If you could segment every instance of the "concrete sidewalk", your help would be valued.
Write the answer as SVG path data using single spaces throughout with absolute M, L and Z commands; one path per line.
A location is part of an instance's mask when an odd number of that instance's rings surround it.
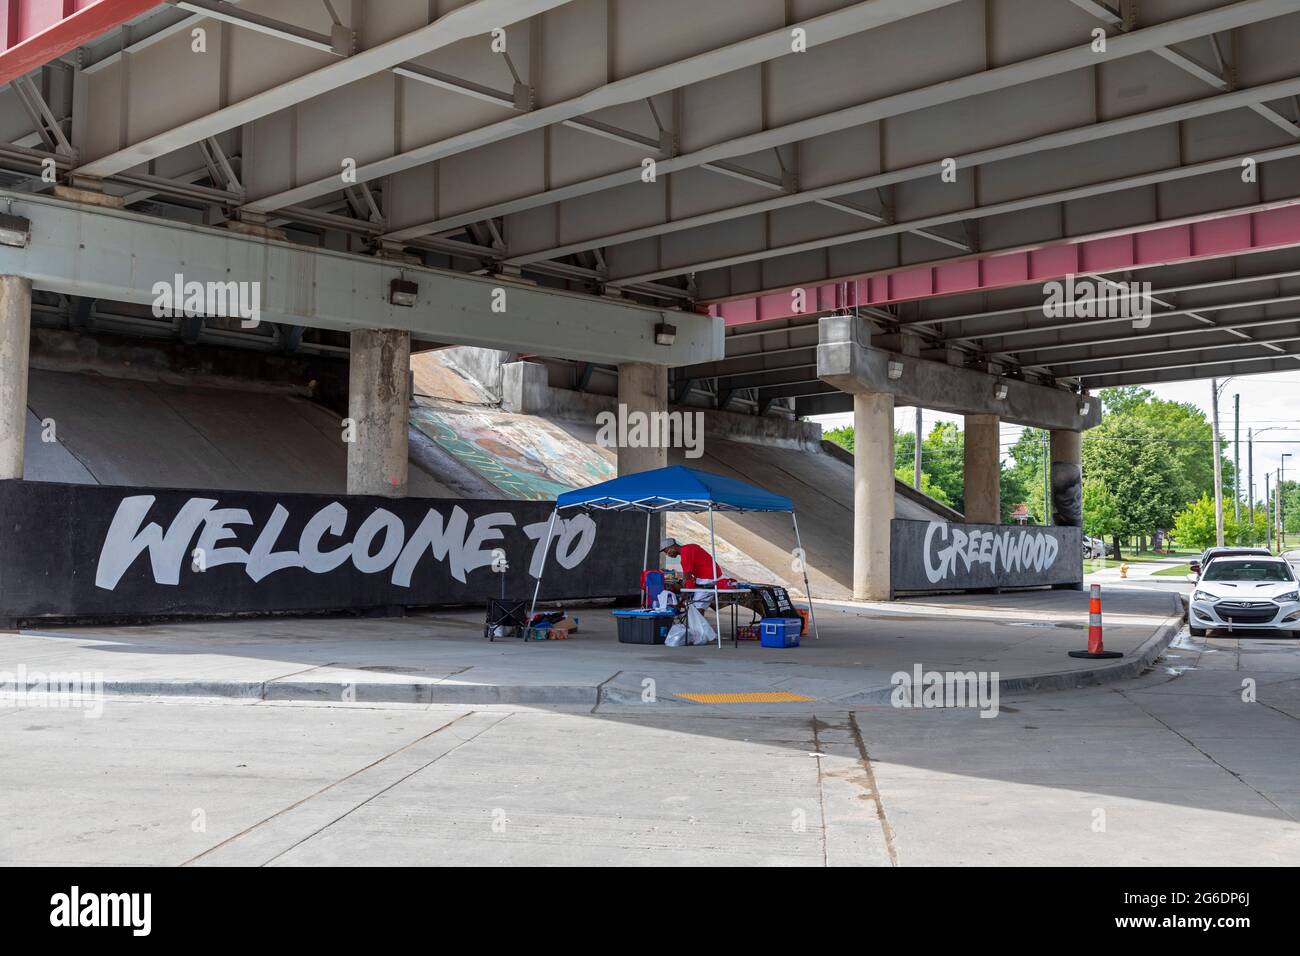
M 619 644 L 612 615 L 604 608 L 573 608 L 581 629 L 566 641 L 483 640 L 481 611 L 426 613 L 400 619 L 266 618 L 122 627 L 35 628 L 0 634 L 0 672 L 27 674 L 29 686 L 43 673 L 76 674 L 103 681 L 106 695 L 209 696 L 251 699 L 473 704 L 521 704 L 581 707 L 656 704 L 701 709 L 732 702 L 697 703 L 679 695 L 781 695 L 778 701 L 739 696 L 734 702 L 786 709 L 830 703 L 847 708 L 887 704 L 894 672 L 914 670 L 996 673 L 1004 692 L 1068 688 L 1135 676 L 1165 647 L 1181 620 L 1181 602 L 1166 593 L 1130 589 L 1110 593 L 1105 607 L 1107 648 L 1124 652 L 1122 660 L 1096 661 L 1068 658 L 1066 651 L 1086 647 L 1087 594 L 1065 591 L 941 597 L 889 604 L 817 603 L 820 640 L 807 637 L 799 648 L 769 649 L 752 642 L 677 648 Z

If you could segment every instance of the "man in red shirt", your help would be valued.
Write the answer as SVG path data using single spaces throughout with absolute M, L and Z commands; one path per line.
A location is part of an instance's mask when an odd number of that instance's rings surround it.
M 717 578 L 725 576 L 725 572 L 707 550 L 697 545 L 689 543 L 684 545 L 679 544 L 673 537 L 661 540 L 661 553 L 680 559 L 683 575 L 693 577 L 698 585 L 705 585 Z M 711 602 L 712 598 L 706 594 L 695 594 L 696 601 L 701 604 Z

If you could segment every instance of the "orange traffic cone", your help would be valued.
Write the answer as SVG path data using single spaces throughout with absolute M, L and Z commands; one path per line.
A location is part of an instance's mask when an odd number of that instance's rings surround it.
M 1108 651 L 1104 650 L 1101 598 L 1101 589 L 1099 584 L 1093 583 L 1091 587 L 1089 607 L 1089 624 L 1088 647 L 1086 651 L 1069 651 L 1067 655 L 1077 658 L 1099 659 L 1118 658 L 1123 656 L 1122 652 Z

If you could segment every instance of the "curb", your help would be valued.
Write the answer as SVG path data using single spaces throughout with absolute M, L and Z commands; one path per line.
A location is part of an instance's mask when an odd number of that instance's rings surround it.
M 1186 605 L 1181 595 L 1171 595 L 1176 610 L 1131 655 L 1114 663 L 1083 669 L 1061 671 L 1040 675 L 999 679 L 999 694 L 1008 693 L 1066 690 L 1097 686 L 1139 676 L 1161 655 L 1182 628 L 1186 618 Z M 894 688 L 890 687 L 832 699 L 832 703 L 868 706 L 889 704 Z
M 344 690 L 351 687 L 347 702 L 371 703 L 442 704 L 540 704 L 593 706 L 600 698 L 596 685 L 519 685 L 507 686 L 470 684 L 396 683 L 391 682 L 357 683 L 293 681 L 257 682 L 253 681 L 127 680 L 105 680 L 102 692 L 113 696 L 200 697 L 273 701 L 345 702 Z
M 107 695 L 186 698 L 202 697 L 244 700 L 382 703 L 483 705 L 494 704 L 601 706 L 642 704 L 639 690 L 608 683 L 596 685 L 512 685 L 384 682 L 352 683 L 316 681 L 104 680 L 103 691 Z M 1171 595 L 1176 609 L 1131 656 L 1111 664 L 1032 676 L 1000 679 L 999 693 L 1077 689 L 1136 677 L 1154 662 L 1179 632 L 1186 618 L 1186 605 L 1180 595 Z M 886 687 L 826 698 L 821 702 L 847 706 L 871 706 L 889 703 L 894 688 Z M 671 693 L 661 696 L 658 705 L 671 700 Z M 344 689 L 351 688 L 350 698 L 344 698 Z

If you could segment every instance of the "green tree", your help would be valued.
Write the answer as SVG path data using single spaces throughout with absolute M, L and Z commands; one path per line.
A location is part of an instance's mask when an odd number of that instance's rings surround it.
M 953 507 L 953 503 L 948 498 L 944 490 L 934 485 L 929 475 L 923 470 L 920 491 L 924 494 L 949 507 Z M 906 468 L 900 467 L 896 469 L 896 478 L 909 486 L 913 485 L 914 475 L 913 466 L 909 464 Z
M 1218 542 L 1213 499 L 1207 493 L 1176 515 L 1172 532 L 1175 540 L 1181 546 L 1199 550 L 1213 546 Z M 1264 542 L 1267 532 L 1267 521 L 1262 511 L 1257 511 L 1254 524 L 1250 523 L 1248 512 L 1243 511 L 1242 520 L 1238 523 L 1233 512 L 1225 508 L 1224 523 L 1224 540 L 1226 545 L 1249 546 L 1259 545 Z
M 964 512 L 964 437 L 955 422 L 936 422 L 922 443 L 922 464 L 924 474 L 929 477 L 933 487 L 942 490 L 950 506 Z
M 1131 416 L 1151 423 L 1162 432 L 1161 439 L 1176 467 L 1176 495 L 1182 504 L 1190 504 L 1206 493 L 1213 494 L 1213 453 L 1212 428 L 1203 411 L 1193 404 L 1174 402 L 1156 398 L 1150 390 L 1140 387 L 1104 388 L 1100 394 L 1107 417 Z M 1222 441 L 1224 495 L 1230 506 L 1235 483 L 1232 464 L 1231 445 Z
M 1010 463 L 1004 467 L 1007 472 L 1013 475 L 1019 493 L 1018 500 L 1010 504 L 1023 503 L 1027 506 L 1031 522 L 1042 524 L 1045 516 L 1044 497 L 1044 449 L 1049 433 L 1044 430 L 1027 427 L 1009 450 Z
M 823 432 L 822 438 L 839 445 L 851 453 L 854 449 L 854 430 L 852 426 L 842 426 Z
M 1187 503 L 1181 497 L 1175 461 L 1164 440 L 1165 432 L 1145 416 L 1131 412 L 1103 418 L 1102 423 L 1084 437 L 1083 470 L 1085 477 L 1102 481 L 1113 498 L 1116 513 L 1111 535 L 1118 558 L 1120 555 L 1120 537 L 1151 535 L 1158 529 L 1171 527 L 1175 513 Z
M 1113 537 L 1120 529 L 1118 504 L 1103 480 L 1099 478 L 1088 478 L 1083 483 L 1083 520 L 1085 533 L 1091 537 L 1105 538 Z
M 1283 526 L 1288 533 L 1300 532 L 1300 483 L 1288 479 L 1281 484 L 1281 496 L 1283 511 Z
M 1154 399 L 1154 394 L 1148 389 L 1138 386 L 1104 388 L 1099 392 L 1105 414 L 1110 415 L 1126 414 Z
M 1209 495 L 1204 495 L 1176 515 L 1172 531 L 1175 540 L 1181 547 L 1202 550 L 1217 544 L 1217 532 L 1214 503 Z

